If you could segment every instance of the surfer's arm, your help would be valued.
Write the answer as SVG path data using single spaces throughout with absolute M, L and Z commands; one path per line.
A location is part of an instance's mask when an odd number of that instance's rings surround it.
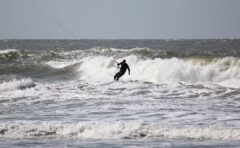
M 121 65 L 123 63 L 121 62 L 116 64 L 118 65 L 117 66 Z

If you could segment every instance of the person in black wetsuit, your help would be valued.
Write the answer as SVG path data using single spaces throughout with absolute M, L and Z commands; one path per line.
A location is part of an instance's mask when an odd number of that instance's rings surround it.
M 120 70 L 116 75 L 115 73 L 114 80 L 118 81 L 120 77 L 124 75 L 127 69 L 128 69 L 129 76 L 130 74 L 130 69 L 127 63 L 126 62 L 125 58 L 122 62 L 117 64 L 118 66 L 121 65 Z

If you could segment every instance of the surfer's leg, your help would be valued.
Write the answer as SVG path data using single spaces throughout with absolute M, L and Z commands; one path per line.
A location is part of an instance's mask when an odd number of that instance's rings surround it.
M 118 80 L 118 79 L 120 72 L 116 73 L 114 76 L 114 80 Z
M 118 79 L 124 75 L 124 73 L 123 72 L 119 72 L 119 75 L 117 76 L 117 80 L 120 80 Z

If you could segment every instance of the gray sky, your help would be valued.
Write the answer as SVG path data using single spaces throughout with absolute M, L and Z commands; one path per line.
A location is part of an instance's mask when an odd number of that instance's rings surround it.
M 0 39 L 88 39 L 177 39 L 182 38 L 186 39 L 213 38 L 240 38 L 240 0 L 0 0 Z

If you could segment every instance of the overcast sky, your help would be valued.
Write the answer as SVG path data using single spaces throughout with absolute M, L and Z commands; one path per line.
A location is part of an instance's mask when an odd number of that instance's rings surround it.
M 219 38 L 240 38 L 240 0 L 0 0 L 0 39 L 177 39 L 181 38 L 188 39 Z

